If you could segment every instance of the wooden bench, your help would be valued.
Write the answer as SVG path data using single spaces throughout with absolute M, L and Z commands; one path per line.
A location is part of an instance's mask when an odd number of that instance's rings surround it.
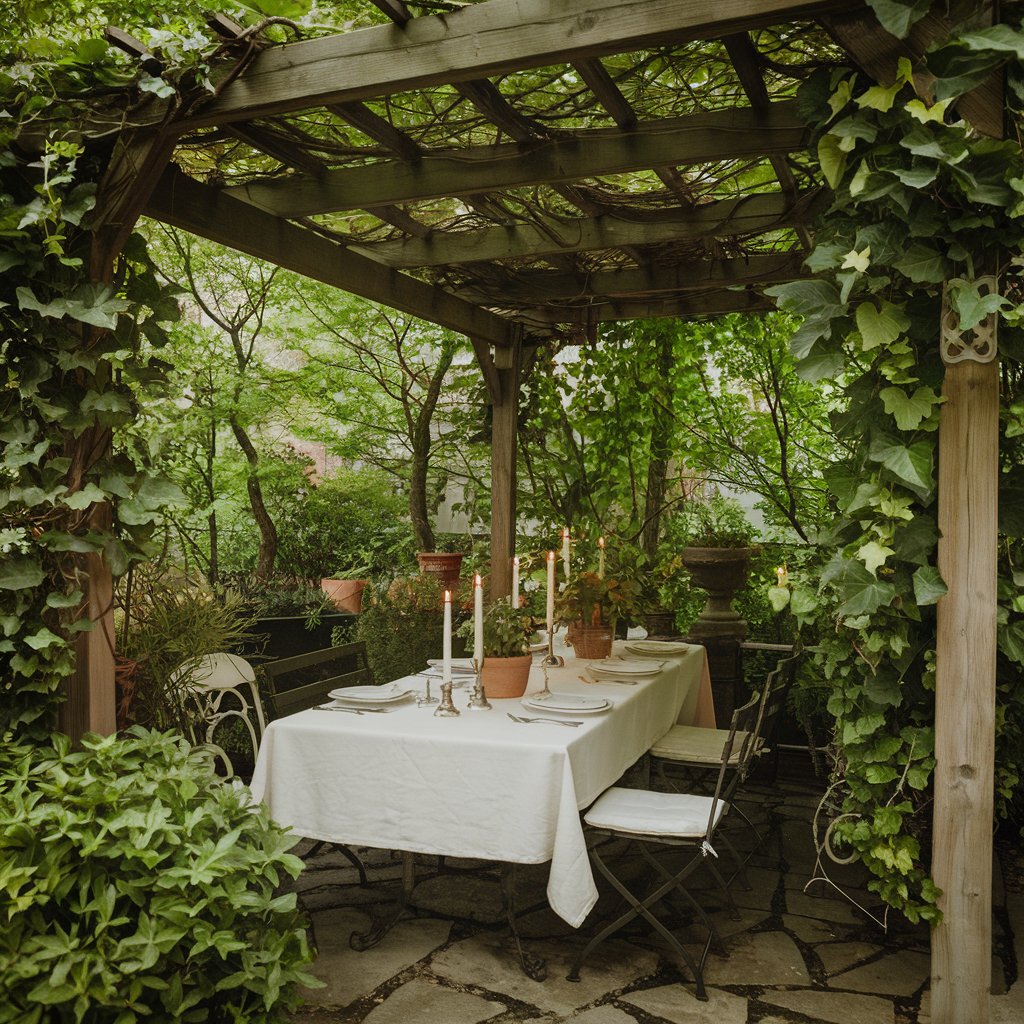
M 364 642 L 354 642 L 265 663 L 259 667 L 266 686 L 269 719 L 277 719 L 312 707 L 327 700 L 329 691 L 340 688 L 373 683 Z

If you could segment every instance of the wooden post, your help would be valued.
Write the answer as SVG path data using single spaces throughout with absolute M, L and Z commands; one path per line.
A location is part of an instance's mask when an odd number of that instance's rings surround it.
M 944 893 L 938 903 L 944 919 L 933 931 L 931 955 L 931 1009 L 933 1024 L 984 1024 L 990 1020 L 992 836 L 994 770 L 999 372 L 997 360 L 988 363 L 962 362 L 946 367 L 939 433 L 938 519 L 941 536 L 937 558 L 949 593 L 938 602 L 935 737 L 935 795 L 932 876 Z
M 516 467 L 519 390 L 522 360 L 522 348 L 519 341 L 505 349 L 496 349 L 494 359 L 500 391 L 500 401 L 494 401 L 492 407 L 491 489 L 492 493 L 490 600 L 494 600 L 511 594 L 512 558 L 514 554 L 516 514 Z

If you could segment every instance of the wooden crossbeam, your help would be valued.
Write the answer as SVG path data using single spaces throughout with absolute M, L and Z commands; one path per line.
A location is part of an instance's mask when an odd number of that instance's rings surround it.
M 700 205 L 691 209 L 658 211 L 657 219 L 639 220 L 610 215 L 576 220 L 549 218 L 515 227 L 499 227 L 457 232 L 434 232 L 429 238 L 355 244 L 351 248 L 386 265 L 396 267 L 426 267 L 544 256 L 626 246 L 645 246 L 692 239 L 760 234 L 810 222 L 827 200 L 822 193 L 803 193 L 793 202 L 778 193 L 765 193 Z
M 509 303 L 531 306 L 553 301 L 581 299 L 588 296 L 610 299 L 636 298 L 670 292 L 683 292 L 742 284 L 766 284 L 806 277 L 809 273 L 801 269 L 802 254 L 785 253 L 756 255 L 745 258 L 679 261 L 670 265 L 605 271 L 590 274 L 547 271 L 524 271 L 501 281 L 458 288 L 455 293 L 474 302 L 499 306 Z
M 705 0 L 488 0 L 439 16 L 415 17 L 403 25 L 383 25 L 269 48 L 256 56 L 242 74 L 209 103 L 182 123 L 189 129 L 353 100 L 359 101 L 423 87 L 483 78 L 525 69 L 665 44 L 712 38 L 848 8 L 848 0 L 721 0 L 711 5 Z
M 371 138 L 380 142 L 403 159 L 415 161 L 420 159 L 422 151 L 419 145 L 404 132 L 396 128 L 365 105 L 356 101 L 326 105 L 328 110 L 354 126 Z
M 530 309 L 522 315 L 536 323 L 585 326 L 602 322 L 659 317 L 675 317 L 683 319 L 697 319 L 737 312 L 760 312 L 776 308 L 771 300 L 755 292 L 742 290 L 732 291 L 722 290 L 683 299 L 628 300 L 571 307 L 564 307 L 554 310 Z
M 301 227 L 240 202 L 222 191 L 194 180 L 175 168 L 164 174 L 145 211 L 151 217 L 293 271 L 492 344 L 506 347 L 521 332 L 518 326 L 445 291 L 380 265 Z
M 363 167 L 338 169 L 318 176 L 304 175 L 255 181 L 229 189 L 230 193 L 279 216 L 295 217 L 449 196 L 459 196 L 520 186 L 573 180 L 667 165 L 691 164 L 790 152 L 806 146 L 808 133 L 792 102 L 774 104 L 762 111 L 744 108 L 711 111 L 639 125 L 634 130 L 598 129 L 558 138 L 539 140 L 528 149 L 513 143 L 427 153 L 417 165 L 383 161 Z

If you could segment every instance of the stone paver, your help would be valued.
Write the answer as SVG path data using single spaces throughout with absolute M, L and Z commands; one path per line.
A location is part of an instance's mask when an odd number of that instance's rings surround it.
M 892 1024 L 895 1018 L 893 1001 L 872 996 L 833 992 L 806 990 L 808 991 L 776 992 L 766 993 L 761 997 L 764 1002 L 799 1012 L 815 1020 L 832 1024 Z
M 423 980 L 415 979 L 393 991 L 385 1001 L 372 1010 L 364 1019 L 369 1024 L 404 1024 L 416 1020 L 429 1020 L 442 1021 L 446 1024 L 474 1024 L 494 1016 L 506 1009 L 505 1004 L 486 1000 L 471 994 L 452 990 Z
M 727 992 L 709 988 L 707 992 L 709 998 L 706 1002 L 697 1000 L 688 987 L 676 984 L 628 993 L 620 997 L 619 1001 L 631 1004 L 650 1014 L 676 1024 L 707 1024 L 712 1021 L 716 1024 L 747 1024 L 747 999 Z
M 370 921 L 366 914 L 346 908 L 319 912 L 315 917 L 319 954 L 310 973 L 327 983 L 325 988 L 308 990 L 307 998 L 310 1003 L 322 1006 L 345 1006 L 366 995 L 410 965 L 422 959 L 447 941 L 451 926 L 448 922 L 437 920 L 417 920 L 400 922 L 378 946 L 362 952 L 354 952 L 348 945 L 351 932 L 364 930 Z
M 636 1024 L 636 1018 L 617 1007 L 610 1005 L 605 1005 L 587 1010 L 570 1018 L 573 1024 Z
M 879 945 L 861 942 L 847 942 L 845 943 L 823 943 L 815 946 L 815 952 L 821 960 L 826 972 L 830 976 L 846 970 L 857 963 L 882 951 Z
M 566 978 L 572 959 L 579 947 L 578 943 L 529 942 L 529 951 L 547 960 L 548 976 L 544 982 L 533 981 L 522 972 L 505 936 L 481 934 L 453 944 L 433 958 L 431 967 L 434 972 L 456 983 L 508 995 L 546 1011 L 566 1015 L 596 1001 L 608 993 L 628 986 L 653 973 L 657 965 L 657 955 L 620 941 L 610 939 L 597 948 L 583 966 L 580 982 L 568 982 Z
M 913 951 L 901 951 L 861 967 L 833 976 L 829 981 L 829 986 L 834 989 L 850 989 L 861 992 L 901 996 L 909 996 L 916 992 L 929 977 L 930 959 L 927 954 Z
M 763 932 L 754 934 L 743 934 L 732 937 L 727 943 L 729 958 L 724 960 L 711 955 L 705 967 L 705 978 L 708 983 L 719 985 L 808 985 L 810 981 L 803 958 L 798 947 L 789 936 L 781 932 Z

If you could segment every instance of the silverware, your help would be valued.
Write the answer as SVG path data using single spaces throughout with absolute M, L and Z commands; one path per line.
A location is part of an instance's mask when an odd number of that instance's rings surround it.
M 365 713 L 389 713 L 390 709 L 378 708 L 354 708 L 335 705 L 321 705 L 315 707 L 314 710 L 351 713 L 357 715 L 361 715 Z
M 604 677 L 595 679 L 590 679 L 582 675 L 577 677 L 583 682 L 588 684 L 599 683 L 614 683 L 633 686 L 637 685 L 637 680 L 616 679 Z
M 581 721 L 576 720 L 541 718 L 533 718 L 519 717 L 507 712 L 507 717 L 519 724 L 525 724 L 546 723 L 575 728 L 583 724 Z

